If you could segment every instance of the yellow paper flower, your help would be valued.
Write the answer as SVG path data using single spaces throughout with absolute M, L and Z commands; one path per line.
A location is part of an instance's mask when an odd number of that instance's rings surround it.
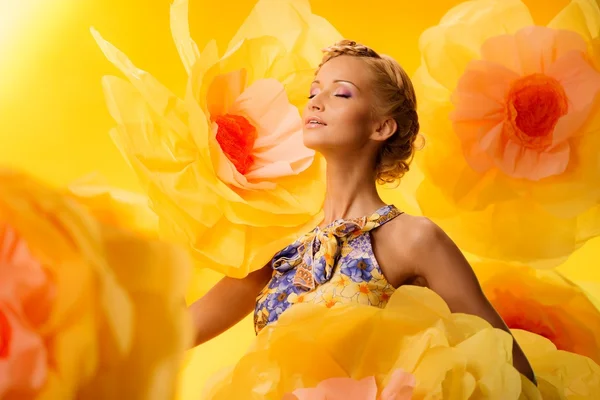
M 537 334 L 550 340 L 558 349 L 586 356 L 600 364 L 600 310 L 589 299 L 583 290 L 554 271 L 539 270 L 528 267 L 499 263 L 473 263 L 473 267 L 488 298 L 510 328 L 523 330 Z
M 441 298 L 428 289 L 408 286 L 396 290 L 385 309 L 354 304 L 329 308 L 312 304 L 298 304 L 283 314 L 277 323 L 266 328 L 260 333 L 251 349 L 230 372 L 207 389 L 205 399 L 277 399 L 300 388 L 311 388 L 330 378 L 350 378 L 358 380 L 374 376 L 379 389 L 389 384 L 394 372 L 399 369 L 413 375 L 416 381 L 412 399 L 441 398 L 453 400 L 476 398 L 487 398 L 518 399 L 521 393 L 521 377 L 511 364 L 512 338 L 505 332 L 492 328 L 483 319 L 463 314 L 452 314 Z
M 541 394 L 540 399 L 563 399 L 567 400 L 594 399 L 600 398 L 600 366 L 589 358 L 576 354 L 558 350 L 550 340 L 526 331 L 516 330 L 512 332 L 523 349 L 535 372 Z
M 162 233 L 188 245 L 200 267 L 207 267 L 234 277 L 242 277 L 264 265 L 272 255 L 318 219 L 324 194 L 323 160 L 302 144 L 302 123 L 298 108 L 306 97 L 306 89 L 320 58 L 320 49 L 341 37 L 328 22 L 312 14 L 307 0 L 259 1 L 230 44 L 224 56 L 219 56 L 215 42 L 210 42 L 201 53 L 189 35 L 187 0 L 173 2 L 171 11 L 172 33 L 188 75 L 187 91 L 183 98 L 178 98 L 149 74 L 137 68 L 119 51 L 95 33 L 96 40 L 110 61 L 126 75 L 130 82 L 112 77 L 104 78 L 104 86 L 111 114 L 118 124 L 111 134 L 145 186 L 154 210 L 159 216 Z
M 600 10 L 594 0 L 573 0 L 545 27 L 535 26 L 527 7 L 519 0 L 476 0 L 459 5 L 447 13 L 439 25 L 426 31 L 421 38 L 423 62 L 414 79 L 420 102 L 420 112 L 427 143 L 419 164 L 425 177 L 417 192 L 422 211 L 440 223 L 464 250 L 484 257 L 531 262 L 546 260 L 548 264 L 564 259 L 587 240 L 600 234 L 600 151 L 600 76 L 597 46 L 600 24 Z
M 173 398 L 180 359 L 189 342 L 187 313 L 183 301 L 189 264 L 184 252 L 137 232 L 137 226 L 147 226 L 126 217 L 136 213 L 123 204 L 113 209 L 111 202 L 101 201 L 111 197 L 99 189 L 87 190 L 86 207 L 79 204 L 80 197 L 72 192 L 54 190 L 21 173 L 0 170 L 0 398 L 53 399 L 92 398 L 161 399 Z M 99 219 L 109 215 L 117 216 L 118 224 L 105 223 Z

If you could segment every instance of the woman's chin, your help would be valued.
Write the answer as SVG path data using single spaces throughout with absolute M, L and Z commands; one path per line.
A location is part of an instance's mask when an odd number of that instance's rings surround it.
M 322 140 L 320 140 L 312 135 L 308 135 L 305 133 L 303 137 L 303 143 L 305 147 L 312 150 L 319 151 L 322 145 Z
M 326 140 L 324 140 L 326 136 L 321 132 L 316 132 L 320 129 L 305 129 L 303 132 L 303 140 L 304 146 L 310 149 L 318 152 L 328 146 L 327 145 Z

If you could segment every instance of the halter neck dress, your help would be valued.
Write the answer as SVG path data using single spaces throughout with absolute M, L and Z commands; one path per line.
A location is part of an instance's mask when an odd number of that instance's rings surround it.
M 371 232 L 381 226 L 402 214 L 394 205 L 386 205 L 367 217 L 344 220 L 337 220 L 322 228 L 317 227 L 276 254 L 271 261 L 273 276 L 257 298 L 254 316 L 255 330 L 257 334 L 266 326 L 277 321 L 280 315 L 294 304 L 305 302 L 321 304 L 327 307 L 332 307 L 339 303 L 356 303 L 384 308 L 395 289 L 385 278 L 373 252 Z

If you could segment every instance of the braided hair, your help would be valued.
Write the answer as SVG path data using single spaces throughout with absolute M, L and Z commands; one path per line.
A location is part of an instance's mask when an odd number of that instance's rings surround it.
M 376 179 L 379 184 L 398 183 L 402 177 L 409 169 L 416 147 L 416 140 L 419 135 L 419 125 L 416 96 L 412 83 L 408 75 L 400 65 L 391 57 L 379 54 L 372 49 L 368 47 L 350 40 L 343 40 L 323 50 L 324 56 L 318 70 L 328 61 L 339 56 L 361 57 L 374 73 L 374 79 L 376 98 L 375 110 L 383 115 L 390 116 L 396 121 L 397 131 L 385 141 L 378 153 L 376 161 Z

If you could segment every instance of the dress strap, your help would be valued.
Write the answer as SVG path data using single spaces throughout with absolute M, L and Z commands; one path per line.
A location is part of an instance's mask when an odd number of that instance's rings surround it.
M 395 218 L 404 213 L 393 205 L 385 205 L 372 214 L 371 216 L 367 217 L 362 229 L 363 232 L 369 231 L 377 228 L 381 226 Z

